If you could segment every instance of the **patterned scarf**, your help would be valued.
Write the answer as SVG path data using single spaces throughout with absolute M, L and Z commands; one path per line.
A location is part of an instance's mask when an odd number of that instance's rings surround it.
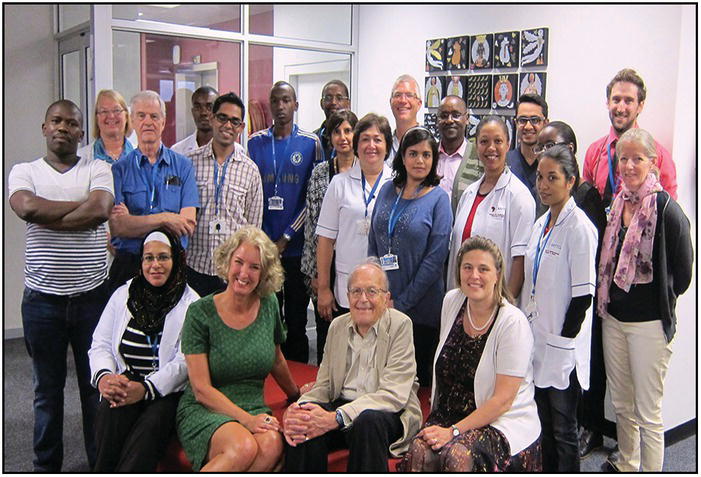
M 600 316 L 607 316 L 607 306 L 610 300 L 609 293 L 612 280 L 622 291 L 629 292 L 631 285 L 651 283 L 653 279 L 652 252 L 657 219 L 656 193 L 663 190 L 655 173 L 649 173 L 645 181 L 637 191 L 630 191 L 623 183 L 621 192 L 614 200 L 603 240 L 598 275 L 598 297 L 597 310 Z M 618 247 L 618 234 L 621 224 L 625 200 L 629 201 L 633 208 L 633 213 L 616 265 L 616 251 Z
M 139 330 L 148 335 L 153 335 L 162 330 L 166 315 L 177 305 L 185 289 L 185 253 L 181 246 L 180 241 L 164 228 L 157 231 L 163 232 L 168 238 L 171 244 L 172 266 L 171 272 L 165 284 L 159 287 L 152 286 L 143 275 L 143 269 L 140 263 L 138 273 L 130 285 L 127 306 L 138 326 Z M 140 256 L 143 256 L 144 245 L 142 240 Z

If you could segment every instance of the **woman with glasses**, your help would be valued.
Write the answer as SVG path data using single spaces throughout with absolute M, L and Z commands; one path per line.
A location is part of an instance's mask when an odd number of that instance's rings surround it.
M 325 161 L 315 166 L 307 186 L 306 207 L 307 212 L 304 231 L 305 237 L 302 260 L 301 269 L 305 276 L 305 283 L 315 309 L 317 345 L 317 364 L 321 363 L 330 318 L 322 317 L 319 312 L 318 301 L 317 256 L 317 241 L 316 230 L 324 198 L 330 183 L 336 175 L 350 170 L 356 160 L 353 148 L 353 130 L 358 121 L 356 116 L 352 111 L 346 110 L 331 113 L 324 128 L 329 130 L 332 147 L 336 155 L 330 154 Z M 340 211 L 337 207 L 332 218 L 338 220 L 340 216 Z M 333 287 L 334 277 L 330 275 L 330 282 L 329 291 Z M 329 248 L 333 254 L 333 247 Z
M 262 230 L 252 225 L 241 228 L 214 251 L 214 260 L 218 275 L 227 282 L 226 290 L 205 297 L 192 304 L 188 310 L 182 333 L 182 350 L 186 360 L 189 383 L 179 405 L 176 418 L 179 439 L 194 470 L 228 472 L 270 472 L 279 467 L 284 447 L 279 424 L 263 401 L 264 380 L 270 373 L 290 399 L 296 400 L 299 396 L 299 388 L 294 382 L 280 347 L 287 334 L 281 320 L 276 293 L 283 285 L 283 271 L 277 247 Z
M 141 250 L 141 265 L 137 275 L 115 291 L 105 308 L 95 330 L 89 356 L 93 385 L 100 391 L 101 401 L 96 418 L 96 437 L 97 457 L 94 472 L 155 472 L 157 464 L 173 434 L 177 405 L 187 380 L 184 356 L 180 351 L 181 330 L 189 304 L 200 298 L 184 281 L 185 254 L 178 239 L 165 229 L 152 232 L 143 239 Z
M 506 164 L 506 156 L 509 146 L 507 126 L 499 116 L 488 115 L 483 117 L 477 127 L 476 142 L 478 156 L 484 167 L 484 173 L 480 179 L 472 184 L 464 191 L 457 208 L 451 239 L 448 270 L 455 270 L 457 253 L 462 243 L 470 237 L 479 235 L 490 239 L 498 245 L 505 261 L 505 273 L 509 290 L 516 299 L 520 294 L 524 276 L 523 257 L 535 216 L 535 203 L 528 188 L 512 173 Z M 456 281 L 452 273 L 448 273 L 448 289 L 456 288 Z
M 510 303 L 511 297 L 505 281 L 505 264 L 500 251 L 495 243 L 483 237 L 472 237 L 462 244 L 457 255 L 455 268 L 450 269 L 460 287 L 449 291 L 444 298 L 441 316 L 440 340 L 433 370 L 434 376 L 431 394 L 431 412 L 423 428 L 412 441 L 409 450 L 397 469 L 402 472 L 539 472 L 541 468 L 540 443 L 540 428 L 534 396 L 532 359 L 533 339 L 527 320 L 519 309 Z
M 584 212 L 577 206 L 573 197 L 579 181 L 579 169 L 574 153 L 567 144 L 557 144 L 542 151 L 538 157 L 536 184 L 541 201 L 549 210 L 534 223 L 525 253 L 525 279 L 522 293 L 521 308 L 530 322 L 534 337 L 534 355 L 533 359 L 535 395 L 542 430 L 543 470 L 547 472 L 579 472 L 577 407 L 582 389 L 588 390 L 592 317 L 591 306 L 595 288 L 595 258 L 597 246 L 597 231 Z
M 101 90 L 97 96 L 93 120 L 94 128 L 93 136 L 95 141 L 79 149 L 77 153 L 79 157 L 93 158 L 103 160 L 111 165 L 116 161 L 127 156 L 134 148 L 128 137 L 132 131 L 128 108 L 126 102 L 120 93 L 114 90 Z
M 408 315 L 412 319 L 418 379 L 423 387 L 431 384 L 431 365 L 438 340 L 441 300 L 445 290 L 443 272 L 448 250 L 452 214 L 449 196 L 438 186 L 440 179 L 436 172 L 438 157 L 438 144 L 429 131 L 421 127 L 415 127 L 406 132 L 393 162 L 395 175 L 391 183 L 384 184 L 380 190 L 373 213 L 368 241 L 368 255 L 379 257 L 383 268 L 388 275 L 392 300 L 392 307 Z

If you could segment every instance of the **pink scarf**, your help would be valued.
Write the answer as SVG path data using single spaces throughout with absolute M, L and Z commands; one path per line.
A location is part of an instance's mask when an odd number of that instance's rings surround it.
M 637 191 L 629 191 L 623 183 L 621 192 L 614 200 L 603 240 L 598 273 L 598 295 L 597 310 L 600 316 L 607 317 L 607 306 L 610 300 L 609 293 L 612 280 L 622 291 L 629 292 L 631 284 L 644 284 L 652 282 L 653 276 L 652 256 L 657 217 L 656 195 L 662 188 L 655 173 L 649 173 L 645 181 Z M 621 250 L 615 270 L 616 251 L 618 247 L 618 237 L 625 201 L 629 201 L 634 210 Z

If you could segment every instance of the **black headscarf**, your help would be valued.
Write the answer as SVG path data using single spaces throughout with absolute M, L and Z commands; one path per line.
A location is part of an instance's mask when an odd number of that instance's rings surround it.
M 178 238 L 165 229 L 154 230 L 165 234 L 170 242 L 172 261 L 173 265 L 169 276 L 165 284 L 159 287 L 155 287 L 148 282 L 144 276 L 141 263 L 137 274 L 130 284 L 127 306 L 140 330 L 149 336 L 162 331 L 166 315 L 175 307 L 182 297 L 186 285 L 185 278 L 185 253 Z M 144 242 L 151 232 L 143 239 L 139 256 L 143 257 Z

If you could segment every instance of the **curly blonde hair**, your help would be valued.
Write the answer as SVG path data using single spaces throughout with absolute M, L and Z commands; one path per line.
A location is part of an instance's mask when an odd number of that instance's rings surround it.
M 232 254 L 244 243 L 248 243 L 257 247 L 260 253 L 261 269 L 260 280 L 254 291 L 260 298 L 281 290 L 284 279 L 284 272 L 281 264 L 277 247 L 262 230 L 254 226 L 243 226 L 219 246 L 215 249 L 213 258 L 217 275 L 227 282 Z
M 464 255 L 473 250 L 480 250 L 489 253 L 492 257 L 494 261 L 497 274 L 497 278 L 494 291 L 495 297 L 495 304 L 501 304 L 504 298 L 508 301 L 513 304 L 514 300 L 508 287 L 506 282 L 505 271 L 505 266 L 502 253 L 497 245 L 490 239 L 480 236 L 474 236 L 465 240 L 462 244 L 457 254 L 456 266 L 455 270 L 456 282 L 460 287 L 461 283 L 460 269 Z

